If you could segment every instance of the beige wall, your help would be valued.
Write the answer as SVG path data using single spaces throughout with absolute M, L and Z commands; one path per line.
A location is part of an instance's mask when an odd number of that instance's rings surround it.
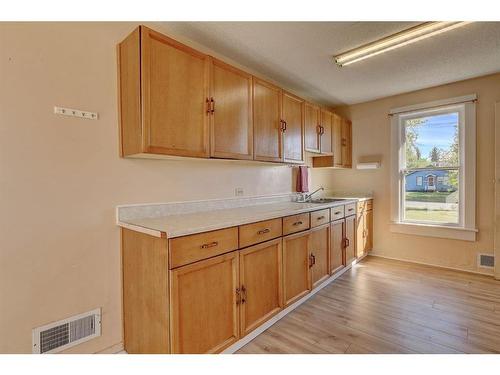
M 0 352 L 31 352 L 31 328 L 101 306 L 103 313 L 102 337 L 73 348 L 70 352 L 95 352 L 119 343 L 122 339 L 119 229 L 114 224 L 115 205 L 130 203 L 159 202 L 234 196 L 234 187 L 243 187 L 246 196 L 290 192 L 292 188 L 292 169 L 285 166 L 271 166 L 262 164 L 216 161 L 177 161 L 122 159 L 118 157 L 116 46 L 136 25 L 120 23 L 90 24 L 0 24 L 0 332 Z M 53 115 L 53 105 L 97 111 L 100 117 L 97 122 Z
M 352 119 L 353 125 L 353 166 L 360 157 L 375 155 L 381 155 L 382 167 L 378 170 L 369 171 L 347 170 L 332 170 L 313 173 L 314 183 L 341 190 L 355 187 L 360 190 L 373 190 L 375 200 L 374 207 L 374 253 L 384 256 L 477 272 L 493 273 L 486 269 L 477 268 L 476 263 L 477 252 L 493 253 L 494 223 L 494 120 L 495 102 L 500 101 L 500 74 L 496 74 L 405 94 L 360 104 L 338 108 L 338 112 Z M 476 242 L 471 242 L 398 234 L 389 232 L 390 214 L 390 125 L 388 114 L 392 108 L 470 94 L 478 94 L 477 111 L 477 203 L 476 222 L 479 233 Z

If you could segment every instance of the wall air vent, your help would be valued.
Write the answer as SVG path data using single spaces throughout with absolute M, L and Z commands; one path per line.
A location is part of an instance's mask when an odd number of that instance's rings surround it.
M 101 310 L 99 308 L 92 311 L 72 317 L 37 328 L 33 329 L 33 353 L 37 354 L 50 353 L 56 353 L 101 335 Z
M 484 268 L 493 268 L 494 266 L 494 262 L 495 260 L 494 255 L 488 254 L 478 254 L 478 266 Z

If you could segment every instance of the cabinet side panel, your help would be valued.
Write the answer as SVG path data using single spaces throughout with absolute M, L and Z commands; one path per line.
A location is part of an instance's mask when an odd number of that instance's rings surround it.
M 122 230 L 123 295 L 124 333 L 125 350 L 129 353 L 170 353 L 169 341 L 168 288 L 167 240 L 125 229 Z
M 142 149 L 141 101 L 140 92 L 140 28 L 138 27 L 122 42 L 118 46 L 117 50 L 118 58 L 119 107 L 120 137 L 120 156 L 124 156 L 141 153 Z

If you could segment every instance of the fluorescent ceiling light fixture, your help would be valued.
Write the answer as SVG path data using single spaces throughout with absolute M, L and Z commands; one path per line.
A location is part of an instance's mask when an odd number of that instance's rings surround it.
M 430 37 L 452 30 L 470 23 L 461 21 L 444 21 L 442 22 L 427 22 L 405 30 L 381 39 L 338 55 L 334 57 L 335 63 L 341 67 L 349 65 L 397 48 L 405 46 Z

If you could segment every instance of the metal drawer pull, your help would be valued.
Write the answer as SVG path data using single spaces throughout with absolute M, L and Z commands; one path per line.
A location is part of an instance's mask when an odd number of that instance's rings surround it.
M 219 242 L 216 241 L 206 244 L 201 245 L 201 248 L 204 249 L 216 246 L 219 244 L 217 243 Z
M 266 229 L 260 230 L 256 233 L 260 235 L 265 234 L 270 232 L 270 229 L 268 228 L 264 228 Z
M 317 218 L 317 220 L 321 220 L 325 219 L 325 216 L 321 216 Z
M 333 214 L 335 215 L 337 215 L 341 214 L 341 211 L 338 211 Z
M 348 211 L 355 211 L 353 210 L 355 209 L 352 208 L 348 209 Z
M 295 226 L 300 225 L 304 224 L 303 223 L 302 221 L 298 221 L 292 224 Z

